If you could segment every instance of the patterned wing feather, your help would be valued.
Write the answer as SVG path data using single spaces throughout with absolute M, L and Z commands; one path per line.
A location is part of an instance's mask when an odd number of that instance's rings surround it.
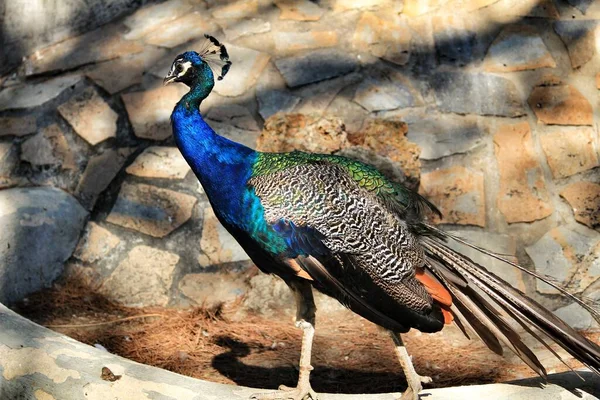
M 377 183 L 378 176 L 367 176 L 348 172 L 348 164 L 344 165 L 340 156 L 334 163 L 330 159 L 302 160 L 303 153 L 291 153 L 294 157 L 275 159 L 270 166 L 263 165 L 259 173 L 255 173 L 249 182 L 263 205 L 265 219 L 278 232 L 285 237 L 288 246 L 296 252 L 295 257 L 309 257 L 313 262 L 299 262 L 315 280 L 314 285 L 320 290 L 337 298 L 356 312 L 378 324 L 400 332 L 416 326 L 423 331 L 439 331 L 445 321 L 439 306 L 435 303 L 425 288 L 415 277 L 415 271 L 423 265 L 424 252 L 404 220 L 392 212 L 374 189 L 387 190 L 388 182 L 383 178 Z M 377 314 L 385 315 L 394 325 L 379 318 Z

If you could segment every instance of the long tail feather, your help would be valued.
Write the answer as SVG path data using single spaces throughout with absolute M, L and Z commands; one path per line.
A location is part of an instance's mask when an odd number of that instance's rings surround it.
M 421 238 L 428 258 L 428 266 L 436 276 L 442 280 L 451 292 L 459 310 L 481 338 L 478 328 L 472 325 L 484 324 L 484 342 L 496 352 L 495 341 L 489 339 L 487 331 L 493 332 L 494 336 L 512 350 L 538 374 L 545 377 L 545 370 L 533 353 L 523 342 L 517 333 L 493 305 L 489 303 L 488 298 L 502 309 L 508 317 L 512 318 L 528 333 L 552 352 L 559 360 L 564 361 L 532 328 L 536 328 L 552 341 L 559 345 L 566 351 L 593 371 L 598 374 L 600 369 L 600 347 L 588 340 L 538 303 L 467 257 L 451 249 L 440 240 L 446 234 L 436 228 L 436 236 Z M 485 250 L 484 253 L 513 265 L 518 265 Z M 588 306 L 591 313 L 596 317 L 598 316 L 595 310 Z M 545 277 L 535 276 L 545 282 Z M 462 239 L 458 241 L 470 245 Z M 469 246 L 476 249 L 482 251 L 476 246 Z M 454 276 L 452 281 L 446 277 Z M 468 285 L 461 285 L 464 280 Z M 488 296 L 483 297 L 480 292 Z

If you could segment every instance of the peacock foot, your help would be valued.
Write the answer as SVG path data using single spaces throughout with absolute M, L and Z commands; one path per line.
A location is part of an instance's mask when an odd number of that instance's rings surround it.
M 299 385 L 298 387 L 292 388 L 282 385 L 275 391 L 260 393 L 253 394 L 250 398 L 254 400 L 318 400 L 316 392 L 312 388 L 309 383 L 305 385 Z
M 409 385 L 408 387 L 399 400 L 420 400 L 419 394 L 422 390 L 422 384 L 427 384 L 432 382 L 432 378 L 427 376 L 421 376 L 417 374 L 407 379 Z

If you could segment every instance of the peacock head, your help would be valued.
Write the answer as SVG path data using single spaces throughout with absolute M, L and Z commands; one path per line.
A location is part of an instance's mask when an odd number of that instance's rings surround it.
M 220 44 L 218 40 L 211 36 L 205 35 L 206 40 L 199 51 L 188 51 L 177 56 L 172 65 L 170 70 L 164 80 L 164 85 L 174 82 L 181 82 L 190 87 L 200 84 L 213 88 L 215 75 L 219 81 L 224 77 L 229 70 L 231 63 L 229 60 L 227 51 L 224 45 Z

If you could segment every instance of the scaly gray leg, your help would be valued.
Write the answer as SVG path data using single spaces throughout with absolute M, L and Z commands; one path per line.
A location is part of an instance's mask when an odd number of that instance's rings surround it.
M 315 330 L 315 316 L 316 308 L 313 297 L 311 285 L 307 282 L 294 281 L 292 282 L 286 282 L 293 292 L 295 296 L 297 308 L 296 315 L 296 326 L 303 330 L 303 334 L 301 352 L 299 366 L 299 377 L 297 387 L 291 388 L 281 385 L 278 391 L 265 393 L 257 393 L 251 396 L 251 399 L 260 400 L 272 400 L 276 399 L 287 400 L 302 400 L 307 399 L 317 400 L 317 396 L 310 384 L 309 377 L 312 370 L 311 361 L 312 344 Z
M 408 386 L 407 390 L 404 392 L 400 400 L 419 400 L 419 393 L 421 392 L 423 383 L 432 383 L 432 378 L 418 375 L 413 366 L 411 357 L 409 355 L 404 345 L 400 334 L 390 331 L 390 333 L 395 345 L 395 350 L 405 375 Z

